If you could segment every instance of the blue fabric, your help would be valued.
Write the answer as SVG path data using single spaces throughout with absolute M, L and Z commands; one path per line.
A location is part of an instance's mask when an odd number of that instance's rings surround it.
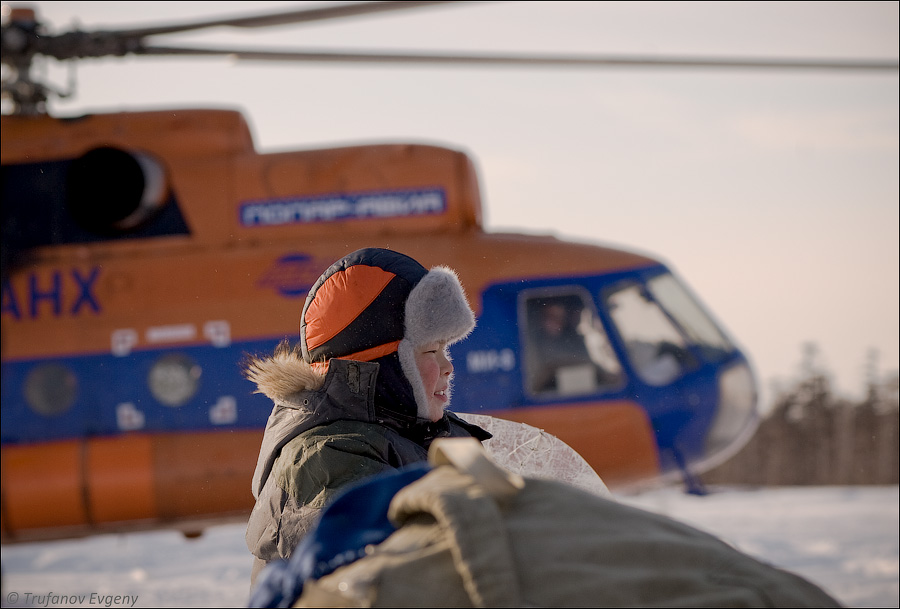
M 305 580 L 319 578 L 364 556 L 366 547 L 383 541 L 397 529 L 387 518 L 388 507 L 396 492 L 422 477 L 432 468 L 423 462 L 372 477 L 343 491 L 323 512 L 318 523 L 294 551 L 290 559 L 270 563 L 260 574 L 256 586 L 250 596 L 248 607 L 290 607 L 301 594 Z

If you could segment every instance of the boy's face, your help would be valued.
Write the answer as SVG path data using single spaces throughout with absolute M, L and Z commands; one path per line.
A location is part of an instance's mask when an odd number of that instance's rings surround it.
M 416 350 L 415 355 L 416 365 L 424 387 L 427 401 L 427 418 L 432 421 L 438 421 L 443 415 L 444 409 L 448 406 L 450 397 L 450 381 L 453 370 L 453 366 L 449 359 L 445 342 L 434 342 L 419 346 Z

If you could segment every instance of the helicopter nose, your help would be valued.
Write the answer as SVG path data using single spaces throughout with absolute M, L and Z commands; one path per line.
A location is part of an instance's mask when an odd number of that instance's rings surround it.
M 728 368 L 720 374 L 718 382 L 719 396 L 719 407 L 707 436 L 706 443 L 706 454 L 717 463 L 724 461 L 740 450 L 752 436 L 758 424 L 759 419 L 757 407 L 758 393 L 755 378 L 747 362 L 741 362 Z

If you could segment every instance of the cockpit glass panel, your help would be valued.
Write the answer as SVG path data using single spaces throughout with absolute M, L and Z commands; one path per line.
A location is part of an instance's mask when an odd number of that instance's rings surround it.
M 530 393 L 574 396 L 597 393 L 621 387 L 624 379 L 621 366 L 586 291 L 576 287 L 567 287 L 547 291 L 525 292 L 520 301 L 520 311 L 523 321 L 526 384 Z
M 634 283 L 613 291 L 606 296 L 606 302 L 611 316 L 624 342 L 629 360 L 640 378 L 649 385 L 659 386 L 666 385 L 681 377 L 687 369 L 696 365 L 696 361 L 689 351 L 684 337 L 642 285 Z
M 654 297 L 676 321 L 682 329 L 690 342 L 704 349 L 704 356 L 716 359 L 714 354 L 725 354 L 733 351 L 734 347 L 728 339 L 723 335 L 714 322 L 703 310 L 696 301 L 673 275 L 667 273 L 650 280 L 648 284 L 648 288 Z

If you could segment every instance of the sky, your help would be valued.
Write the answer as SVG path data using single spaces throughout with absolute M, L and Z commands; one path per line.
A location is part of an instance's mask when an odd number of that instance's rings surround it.
M 868 366 L 881 378 L 898 368 L 899 135 L 898 73 L 864 73 L 633 69 L 518 69 L 235 63 L 226 59 L 129 58 L 84 61 L 78 65 L 76 94 L 51 106 L 55 114 L 164 108 L 225 107 L 244 111 L 260 153 L 370 142 L 420 142 L 440 144 L 469 152 L 479 170 L 488 231 L 544 234 L 647 253 L 669 264 L 751 357 L 765 402 L 799 375 L 807 343 L 818 346 L 817 365 L 831 374 L 836 390 L 850 397 L 862 396 Z M 898 57 L 898 2 L 491 2 L 450 5 L 378 16 L 256 30 L 223 30 L 158 37 L 159 44 L 346 49 L 482 51 L 892 59 Z M 321 5 L 313 2 L 33 2 L 40 17 L 54 33 L 70 28 L 130 27 Z M 50 65 L 46 73 L 64 89 L 69 71 Z
M 797 487 L 759 489 L 739 488 L 723 489 L 706 496 L 687 495 L 675 487 L 660 488 L 630 496 L 616 496 L 616 500 L 679 520 L 714 535 L 749 555 L 799 575 L 821 587 L 847 607 L 897 607 L 900 594 L 898 575 L 898 486 L 874 487 Z M 208 528 L 199 539 L 188 540 L 175 531 L 119 535 L 102 535 L 87 539 L 3 546 L 3 606 L 30 606 L 193 607 L 245 607 L 249 589 L 250 556 L 244 542 L 245 523 Z M 63 602 L 62 597 L 84 597 L 84 602 Z

